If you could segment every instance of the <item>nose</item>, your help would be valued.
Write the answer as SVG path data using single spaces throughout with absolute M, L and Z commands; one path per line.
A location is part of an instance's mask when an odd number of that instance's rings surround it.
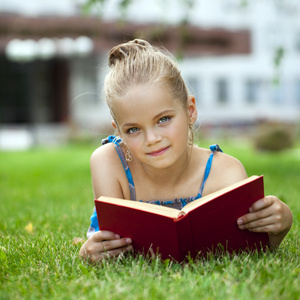
M 162 139 L 162 138 L 158 131 L 154 129 L 149 129 L 145 131 L 145 138 L 146 144 L 147 146 L 156 144 L 156 143 L 161 141 Z

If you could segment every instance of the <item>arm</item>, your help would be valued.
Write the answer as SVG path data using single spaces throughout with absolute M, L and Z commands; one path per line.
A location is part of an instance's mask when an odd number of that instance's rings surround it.
M 124 194 L 130 193 L 125 189 L 128 185 L 124 171 L 121 162 L 112 143 L 99 148 L 93 153 L 90 161 L 93 189 L 95 198 L 99 198 L 102 195 L 119 198 L 124 198 Z M 112 232 L 99 230 L 99 231 L 94 233 L 82 246 L 79 253 L 81 257 L 89 261 L 94 262 L 101 260 L 106 257 L 113 257 L 132 250 L 131 239 L 122 238 L 117 234 Z M 124 190 L 123 192 L 122 186 L 124 186 Z
M 274 196 L 267 196 L 262 199 L 255 202 L 249 209 L 249 213 L 243 216 L 237 220 L 237 224 L 241 230 L 247 229 L 254 232 L 268 232 L 269 236 L 269 244 L 272 249 L 278 247 L 283 239 L 289 231 L 292 225 L 293 220 L 293 216 L 291 211 L 287 205 Z

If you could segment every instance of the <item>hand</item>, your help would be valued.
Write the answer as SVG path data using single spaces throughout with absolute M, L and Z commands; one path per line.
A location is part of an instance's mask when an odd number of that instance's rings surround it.
M 254 232 L 265 232 L 269 233 L 269 238 L 270 246 L 274 247 L 278 246 L 291 227 L 293 218 L 291 211 L 287 205 L 274 196 L 266 196 L 266 197 L 255 202 L 249 209 L 249 213 L 241 217 L 237 221 L 238 227 L 242 230 L 247 229 Z
M 98 231 L 93 234 L 83 245 L 80 250 L 80 256 L 87 260 L 91 262 L 95 262 L 103 259 L 109 257 L 114 257 L 126 252 L 129 252 L 133 250 L 131 243 L 132 243 L 131 239 L 127 238 L 120 238 L 120 236 L 112 232 L 108 231 Z

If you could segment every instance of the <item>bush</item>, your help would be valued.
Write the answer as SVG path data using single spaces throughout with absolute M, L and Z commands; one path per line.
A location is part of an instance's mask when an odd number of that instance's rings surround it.
M 258 132 L 254 139 L 254 143 L 257 150 L 264 151 L 280 151 L 291 148 L 295 145 L 296 139 L 293 126 L 285 124 L 275 124 L 270 123 L 262 125 L 258 128 Z

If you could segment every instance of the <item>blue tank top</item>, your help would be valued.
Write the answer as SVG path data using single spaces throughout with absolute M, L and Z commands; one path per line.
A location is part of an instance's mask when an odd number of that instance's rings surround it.
M 148 201 L 148 203 L 165 206 L 177 209 L 181 209 L 187 204 L 197 199 L 201 198 L 205 183 L 209 175 L 211 168 L 212 164 L 213 156 L 216 151 L 223 152 L 217 144 L 215 144 L 210 146 L 211 153 L 208 159 L 205 170 L 203 179 L 201 184 L 197 195 L 192 197 L 184 198 L 177 198 L 171 201 Z M 121 149 L 120 145 L 122 141 L 120 137 L 117 137 L 112 135 L 105 138 L 107 139 L 102 140 L 102 145 L 109 143 L 114 143 L 115 147 L 121 161 L 128 181 L 130 193 L 130 199 L 136 201 L 136 196 L 134 184 L 131 172 L 128 165 L 123 152 Z M 99 231 L 98 221 L 96 211 L 94 207 L 94 211 L 91 217 L 91 224 L 89 229 L 87 233 L 87 238 L 96 231 Z

